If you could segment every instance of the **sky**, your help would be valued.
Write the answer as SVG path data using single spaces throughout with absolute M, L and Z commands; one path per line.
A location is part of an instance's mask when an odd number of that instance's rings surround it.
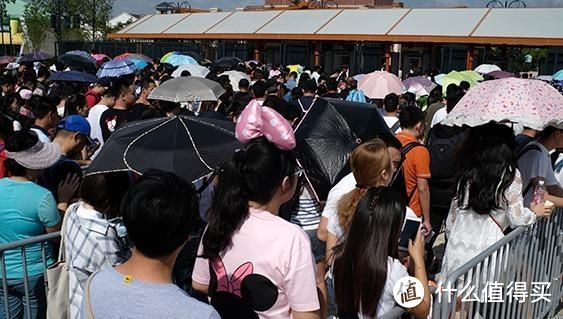
M 126 12 L 138 14 L 155 13 L 154 5 L 166 0 L 114 0 L 113 14 L 116 15 L 122 12 Z M 459 6 L 484 7 L 490 0 L 402 0 L 406 7 L 454 7 Z M 264 0 L 190 0 L 191 7 L 207 9 L 213 7 L 218 7 L 226 11 L 230 11 L 238 7 L 243 7 L 249 5 L 259 5 L 264 3 Z M 524 0 L 529 7 L 563 7 L 563 0 Z M 181 2 L 181 0 L 176 0 L 173 2 Z

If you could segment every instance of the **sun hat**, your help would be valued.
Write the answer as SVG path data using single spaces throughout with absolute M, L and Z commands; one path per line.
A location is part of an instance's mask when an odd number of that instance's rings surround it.
M 54 165 L 59 159 L 61 155 L 61 151 L 57 143 L 43 143 L 39 140 L 35 145 L 23 151 L 13 152 L 6 151 L 6 157 L 12 159 L 22 166 L 28 169 L 39 170 L 48 168 Z
M 90 136 L 91 131 L 91 127 L 88 121 L 83 117 L 79 115 L 69 115 L 60 121 L 56 128 L 71 132 L 75 132 L 81 134 L 85 136 L 88 144 L 93 146 L 94 142 Z

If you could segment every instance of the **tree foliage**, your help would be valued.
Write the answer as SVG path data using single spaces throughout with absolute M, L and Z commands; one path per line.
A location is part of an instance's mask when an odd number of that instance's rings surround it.
M 25 25 L 25 29 L 24 29 L 27 39 L 30 43 L 29 44 L 30 50 L 33 52 L 39 51 L 46 38 L 48 34 L 49 26 L 50 21 L 49 14 L 44 7 L 39 6 L 36 2 L 32 1 L 26 5 L 23 16 Z
M 113 5 L 113 0 L 30 0 L 45 9 L 53 19 L 49 25 L 54 24 L 56 34 L 59 40 L 91 40 L 93 35 L 95 35 L 95 39 L 99 38 L 99 34 L 105 34 L 108 27 L 107 25 L 110 18 Z

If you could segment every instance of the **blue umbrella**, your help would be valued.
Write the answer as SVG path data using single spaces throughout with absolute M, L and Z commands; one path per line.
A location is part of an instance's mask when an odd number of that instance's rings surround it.
M 560 70 L 553 75 L 553 80 L 558 81 L 563 81 L 563 69 L 561 70 Z
M 137 68 L 133 62 L 127 59 L 114 59 L 103 64 L 98 71 L 96 75 L 100 78 L 105 77 L 118 77 L 131 74 L 135 72 Z
M 81 72 L 73 70 L 69 71 L 58 72 L 52 75 L 48 79 L 48 81 L 60 81 L 77 82 L 94 83 L 98 81 L 97 77 L 91 74 L 85 72 Z
M 134 63 L 135 67 L 138 69 L 144 69 L 148 64 L 147 62 L 141 59 L 135 58 L 129 58 L 127 59 Z
M 198 64 L 197 61 L 193 58 L 189 56 L 185 55 L 170 55 L 164 62 L 172 65 L 175 66 L 190 64 Z

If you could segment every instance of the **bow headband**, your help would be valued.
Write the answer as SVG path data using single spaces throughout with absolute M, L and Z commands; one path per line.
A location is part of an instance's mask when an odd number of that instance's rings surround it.
M 282 150 L 291 150 L 295 148 L 296 142 L 293 130 L 289 122 L 273 109 L 268 107 L 261 106 L 256 100 L 252 100 L 242 112 L 237 122 L 235 135 L 238 140 L 244 144 L 248 143 L 252 139 L 264 136 L 273 144 L 278 148 Z

